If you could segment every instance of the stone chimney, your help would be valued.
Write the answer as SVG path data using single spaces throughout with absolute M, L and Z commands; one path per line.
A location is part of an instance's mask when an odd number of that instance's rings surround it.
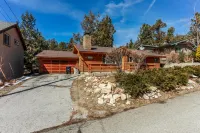
M 92 45 L 91 44 L 91 36 L 87 33 L 85 33 L 83 37 L 83 48 L 87 50 L 91 50 Z

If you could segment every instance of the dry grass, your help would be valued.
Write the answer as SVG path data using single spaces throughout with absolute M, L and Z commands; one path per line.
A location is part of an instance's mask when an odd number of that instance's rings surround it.
M 25 82 L 22 82 L 16 85 L 13 85 L 8 87 L 4 87 L 4 88 L 0 90 L 0 97 L 7 94 L 13 90 L 17 88 L 23 84 Z

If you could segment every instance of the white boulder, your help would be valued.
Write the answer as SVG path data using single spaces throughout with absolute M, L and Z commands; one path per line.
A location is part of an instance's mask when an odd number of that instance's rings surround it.
M 110 104 L 115 104 L 115 99 L 114 98 L 110 98 Z
M 103 104 L 104 102 L 102 98 L 98 98 L 98 104 Z
M 121 97 L 122 96 L 118 94 L 114 94 L 113 97 L 114 101 L 115 100 Z
M 130 105 L 131 102 L 127 100 L 126 103 L 126 105 Z
M 188 84 L 195 84 L 197 83 L 192 80 L 190 78 L 188 81 Z
M 94 93 L 98 93 L 101 92 L 101 88 L 96 88 L 94 91 Z
M 146 100 L 150 99 L 148 98 L 150 97 L 145 94 L 143 96 L 143 98 Z
M 126 100 L 126 95 L 122 93 L 120 96 L 121 98 L 121 100 Z

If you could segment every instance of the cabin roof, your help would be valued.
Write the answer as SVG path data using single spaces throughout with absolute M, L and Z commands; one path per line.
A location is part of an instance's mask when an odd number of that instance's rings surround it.
M 110 52 L 115 48 L 111 47 L 106 47 L 92 46 L 91 50 L 84 49 L 82 45 L 75 45 L 75 47 L 76 47 L 78 51 L 83 52 L 88 52 L 101 53 L 108 53 Z
M 148 57 L 165 57 L 165 55 L 153 53 L 153 52 L 146 50 L 136 50 L 128 49 L 132 52 L 135 52 L 137 54 L 143 55 L 142 54 Z
M 76 54 L 72 54 L 74 53 L 70 51 L 57 51 L 49 50 L 45 50 L 35 56 L 39 57 L 54 58 L 77 58 L 78 60 L 78 56 Z

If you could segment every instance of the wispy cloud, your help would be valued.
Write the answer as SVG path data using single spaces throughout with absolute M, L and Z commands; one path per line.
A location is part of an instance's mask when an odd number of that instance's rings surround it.
M 27 9 L 31 9 L 39 12 L 53 14 L 59 14 L 66 15 L 72 18 L 77 20 L 81 20 L 84 14 L 84 12 L 78 9 L 77 9 L 71 5 L 65 2 L 58 0 L 50 0 L 52 1 L 46 0 L 10 0 L 8 1 L 14 4 L 26 7 Z
M 156 1 L 157 0 L 153 0 L 144 14 L 145 15 L 149 12 L 154 5 Z
M 177 20 L 173 20 L 167 21 L 167 24 L 172 26 L 175 25 L 183 23 L 190 23 L 191 22 L 191 18 L 181 18 Z
M 104 14 L 108 14 L 112 17 L 122 17 L 121 23 L 122 22 L 126 21 L 125 20 L 125 18 L 127 11 L 127 10 L 131 9 L 135 4 L 138 4 L 144 1 L 145 0 L 123 0 L 123 1 L 119 3 L 111 2 L 110 3 L 106 5 L 106 8 Z
M 196 12 L 196 8 L 197 4 L 199 1 L 200 0 L 196 0 L 194 4 L 194 14 Z

